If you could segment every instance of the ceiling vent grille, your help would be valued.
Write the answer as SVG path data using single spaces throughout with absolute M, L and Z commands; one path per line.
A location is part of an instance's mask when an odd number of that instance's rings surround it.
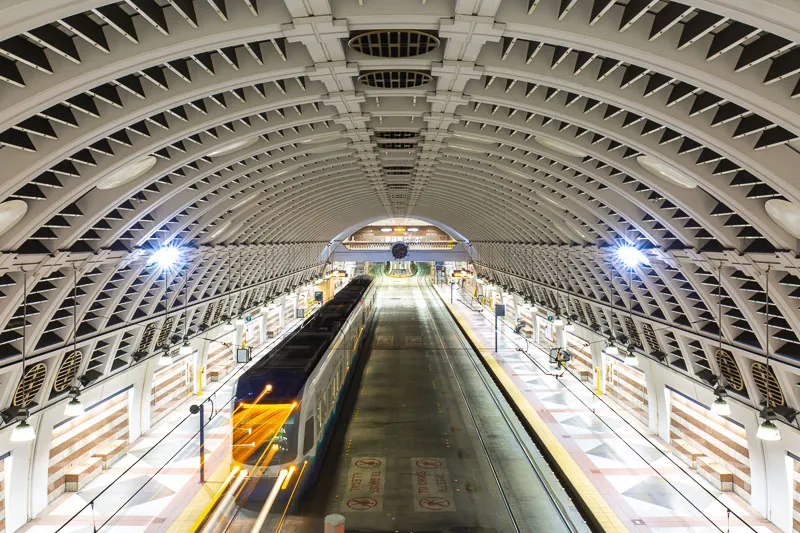
M 357 34 L 348 41 L 348 45 L 352 50 L 372 56 L 390 58 L 404 58 L 418 56 L 435 50 L 440 44 L 440 40 L 433 34 L 417 30 L 374 30 Z
M 379 139 L 388 139 L 392 140 L 401 139 L 410 139 L 419 137 L 419 133 L 414 131 L 379 131 L 375 133 L 375 137 Z
M 716 358 L 721 374 L 724 378 L 729 388 L 736 392 L 742 393 L 745 392 L 745 385 L 739 368 L 731 352 L 723 349 L 716 349 Z
M 83 356 L 81 351 L 69 351 L 64 357 L 56 374 L 53 386 L 53 392 L 58 393 L 64 392 L 72 385 L 82 361 Z
M 433 80 L 431 75 L 423 71 L 403 70 L 386 70 L 384 71 L 374 71 L 363 73 L 358 77 L 358 81 L 368 86 L 383 89 L 398 89 L 419 87 Z
M 412 149 L 416 147 L 416 143 L 404 142 L 391 142 L 385 143 L 380 145 L 379 148 L 383 149 L 392 150 L 405 150 Z
M 764 402 L 769 401 L 770 406 L 775 407 L 779 407 L 785 405 L 785 398 L 772 367 L 768 367 L 760 362 L 754 362 L 751 366 L 751 370 L 754 381 L 757 388 L 762 397 Z
M 44 363 L 37 363 L 28 368 L 24 373 L 18 385 L 13 398 L 13 406 L 23 408 L 25 408 L 31 405 L 42 388 L 46 376 L 47 368 Z

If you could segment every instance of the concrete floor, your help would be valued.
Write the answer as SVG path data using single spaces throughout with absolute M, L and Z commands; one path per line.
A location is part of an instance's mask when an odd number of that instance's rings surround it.
M 282 531 L 321 531 L 322 516 L 333 513 L 345 515 L 349 532 L 407 531 L 412 532 L 440 532 L 589 531 L 483 369 L 472 362 L 477 358 L 432 290 L 415 278 L 399 279 L 384 278 L 379 296 L 380 309 L 367 344 L 368 348 L 349 392 L 342 418 L 330 445 L 317 485 L 299 501 L 295 513 L 287 518 Z M 547 483 L 562 507 L 561 513 L 548 496 Z M 237 528 L 249 522 L 243 515 Z

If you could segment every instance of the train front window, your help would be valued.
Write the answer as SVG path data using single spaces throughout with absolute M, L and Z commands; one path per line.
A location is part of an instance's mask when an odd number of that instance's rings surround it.
M 267 464 L 267 458 L 271 458 L 270 463 L 275 463 L 276 459 L 286 457 L 293 443 L 296 447 L 296 431 L 293 412 L 296 407 L 296 403 L 282 404 L 257 404 L 239 403 L 233 415 L 233 459 L 236 463 L 253 465 L 257 463 Z

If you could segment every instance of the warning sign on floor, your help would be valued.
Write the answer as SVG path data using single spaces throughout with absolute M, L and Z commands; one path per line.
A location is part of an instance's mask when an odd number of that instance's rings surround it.
M 410 347 L 421 346 L 423 345 L 423 340 L 421 336 L 406 336 L 406 345 Z
M 354 457 L 351 461 L 344 495 L 342 499 L 342 512 L 365 512 L 382 510 L 382 497 L 384 490 L 386 457 Z
M 381 335 L 377 336 L 376 345 L 377 348 L 388 348 L 393 346 L 393 336 L 385 336 Z
M 414 495 L 414 511 L 425 512 L 455 511 L 455 505 L 445 458 L 436 457 L 411 458 L 412 474 L 412 483 Z

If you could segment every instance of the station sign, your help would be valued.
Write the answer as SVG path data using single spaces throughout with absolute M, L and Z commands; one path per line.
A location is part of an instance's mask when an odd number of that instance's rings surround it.
M 497 317 L 504 317 L 506 313 L 506 305 L 504 304 L 496 304 L 495 307 L 495 313 Z

